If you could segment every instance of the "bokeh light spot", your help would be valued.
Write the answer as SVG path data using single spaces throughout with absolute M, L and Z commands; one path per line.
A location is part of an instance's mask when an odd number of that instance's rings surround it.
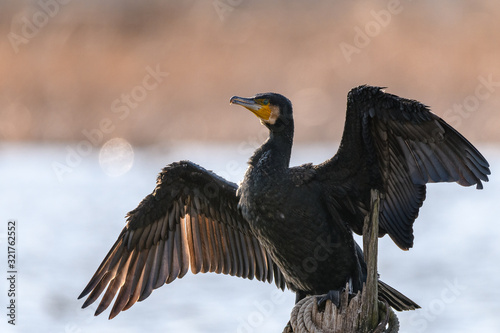
M 112 177 L 116 177 L 124 175 L 130 170 L 133 165 L 134 159 L 134 152 L 132 146 L 128 141 L 122 138 L 113 138 L 108 141 L 101 147 L 99 155 L 99 163 L 103 171 L 108 175 Z

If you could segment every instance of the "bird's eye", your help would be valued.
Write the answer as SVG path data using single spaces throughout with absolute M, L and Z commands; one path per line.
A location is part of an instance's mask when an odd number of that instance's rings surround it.
M 261 101 L 262 105 L 268 105 L 269 104 L 269 100 L 268 99 L 264 99 Z

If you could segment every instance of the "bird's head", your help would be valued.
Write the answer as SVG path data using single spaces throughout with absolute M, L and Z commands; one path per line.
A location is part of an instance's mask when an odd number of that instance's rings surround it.
M 272 131 L 276 132 L 285 127 L 289 127 L 293 123 L 292 112 L 292 104 L 285 96 L 275 93 L 261 93 L 249 98 L 234 96 L 230 99 L 230 103 L 240 105 L 246 108 L 255 114 L 260 119 L 262 124 L 269 128 Z

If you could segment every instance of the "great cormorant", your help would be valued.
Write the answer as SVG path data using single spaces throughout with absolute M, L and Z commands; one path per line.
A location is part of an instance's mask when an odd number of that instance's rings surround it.
M 89 295 L 83 307 L 92 303 L 106 290 L 95 315 L 104 311 L 118 293 L 109 318 L 149 296 L 152 290 L 185 275 L 190 266 L 193 273 L 215 272 L 275 283 L 281 289 L 287 287 L 296 292 L 296 299 L 342 289 L 348 282 L 353 292 L 360 290 L 366 278 L 366 267 L 361 249 L 353 239 L 352 231 L 361 234 L 364 220 L 370 206 L 370 189 L 378 189 L 381 194 L 381 206 L 379 235 L 388 234 L 400 248 L 407 249 L 413 246 L 413 223 L 425 198 L 426 182 L 456 182 L 464 186 L 476 185 L 480 188 L 490 172 L 488 163 L 478 150 L 453 128 L 419 102 L 384 93 L 379 87 L 361 86 L 349 91 L 344 133 L 337 154 L 322 164 L 289 167 L 294 128 L 291 102 L 284 96 L 273 93 L 259 94 L 250 98 L 232 97 L 231 103 L 241 105 L 255 113 L 269 130 L 269 139 L 252 155 L 243 182 L 238 186 L 189 161 L 170 164 L 159 174 L 155 190 L 127 215 L 127 224 L 79 298 Z M 418 305 L 379 280 L 379 297 L 398 310 L 415 309 Z

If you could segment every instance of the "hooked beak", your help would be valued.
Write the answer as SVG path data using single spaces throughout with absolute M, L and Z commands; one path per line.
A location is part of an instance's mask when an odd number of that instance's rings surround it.
M 255 114 L 259 118 L 264 121 L 269 121 L 271 114 L 271 110 L 269 105 L 264 105 L 259 103 L 259 101 L 252 98 L 242 98 L 244 97 L 233 96 L 230 100 L 230 104 L 235 104 L 240 105 L 246 108 Z

